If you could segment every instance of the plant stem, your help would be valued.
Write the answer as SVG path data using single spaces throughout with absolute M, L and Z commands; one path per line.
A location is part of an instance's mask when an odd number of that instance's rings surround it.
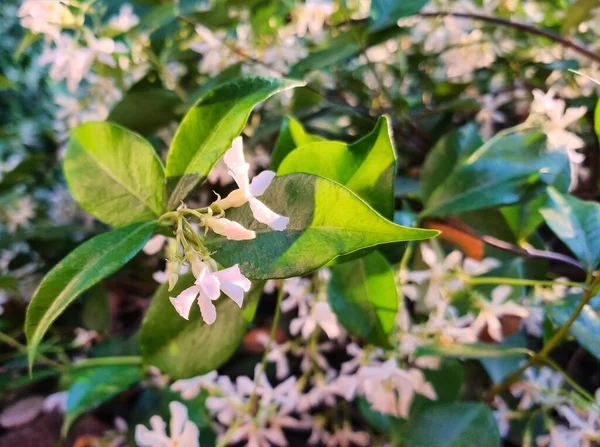
M 544 362 L 561 374 L 564 378 L 567 383 L 576 391 L 580 394 L 587 400 L 591 402 L 595 402 L 595 398 L 586 390 L 580 386 L 577 382 L 570 377 L 568 373 L 561 368 L 557 363 L 547 357 Z
M 27 347 L 9 335 L 4 333 L 0 331 L 0 342 L 3 342 L 13 348 L 20 351 L 27 351 Z M 40 363 L 57 369 L 58 370 L 64 370 L 65 366 L 60 363 L 53 360 L 43 355 L 44 354 L 37 353 L 37 357 Z
M 493 387 L 488 394 L 487 400 L 492 402 L 495 396 L 505 391 L 514 383 L 520 380 L 522 373 L 530 367 L 543 363 L 554 362 L 548 359 L 548 355 L 558 346 L 567 335 L 571 326 L 575 322 L 579 315 L 588 303 L 596 294 L 600 288 L 600 273 L 592 281 L 588 288 L 585 290 L 581 300 L 573 313 L 568 320 L 553 336 L 543 347 L 540 352 L 531 357 L 528 361 L 511 374 L 501 383 Z
M 474 278 L 469 278 L 465 279 L 465 282 L 471 285 L 490 284 L 504 284 L 518 286 L 552 286 L 557 284 L 572 287 L 584 287 L 585 285 L 581 283 L 569 281 L 560 281 L 560 282 L 549 280 L 539 280 L 516 278 L 490 277 L 476 277 Z

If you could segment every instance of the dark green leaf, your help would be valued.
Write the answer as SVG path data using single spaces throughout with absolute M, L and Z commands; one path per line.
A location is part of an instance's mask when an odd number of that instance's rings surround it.
M 299 147 L 293 151 L 284 159 L 279 168 L 278 174 L 286 174 L 294 172 L 304 172 L 321 176 L 340 183 L 355 193 L 380 213 L 389 219 L 393 218 L 394 202 L 394 180 L 396 165 L 395 155 L 389 123 L 387 117 L 382 117 L 378 121 L 373 131 L 363 138 L 350 145 L 339 142 L 315 142 Z
M 398 20 L 405 17 L 413 15 L 419 12 L 423 6 L 427 3 L 427 0 L 372 0 L 371 5 L 371 21 L 369 26 L 372 30 L 377 31 L 387 27 L 395 25 Z
M 106 358 L 103 363 L 93 363 L 76 365 L 71 374 L 73 382 L 68 391 L 67 406 L 63 430 L 63 434 L 66 434 L 70 426 L 77 417 L 113 397 L 143 379 L 143 375 L 140 358 L 122 357 Z
M 105 223 L 118 227 L 140 221 L 153 219 L 164 211 L 164 169 L 152 146 L 140 136 L 122 127 L 106 122 L 88 122 L 72 130 L 64 160 L 64 172 L 72 194 L 82 207 Z
M 544 135 L 538 132 L 514 133 L 497 137 L 476 149 L 474 138 L 460 147 L 445 147 L 457 141 L 463 131 L 459 129 L 454 135 L 441 141 L 430 154 L 427 159 L 434 157 L 436 169 L 427 169 L 428 161 L 422 175 L 425 206 L 422 216 L 443 216 L 516 203 L 537 187 L 554 184 L 562 186 L 569 183 L 568 156 L 562 151 L 547 152 Z M 443 171 L 440 177 L 434 176 L 435 171 Z
M 329 301 L 339 320 L 346 329 L 352 334 L 366 339 L 369 343 L 385 347 L 389 346 L 389 337 L 394 325 L 398 307 L 398 294 L 393 272 L 387 260 L 379 253 L 375 251 L 361 258 L 334 266 L 328 292 Z
M 289 80 L 258 77 L 245 77 L 221 85 L 202 97 L 185 116 L 175 135 L 170 148 L 166 165 L 168 208 L 173 209 L 191 192 L 196 185 L 204 180 L 214 165 L 230 146 L 234 138 L 240 134 L 253 108 L 259 103 L 279 92 L 302 85 L 302 82 Z
M 297 173 L 275 178 L 261 199 L 266 205 L 276 212 L 291 219 L 286 231 L 275 231 L 255 221 L 248 205 L 226 212 L 229 218 L 256 232 L 256 239 L 245 241 L 229 241 L 223 237 L 210 236 L 207 240 L 210 249 L 215 252 L 214 257 L 223 265 L 240 264 L 241 271 L 248 277 L 254 279 L 283 278 L 302 275 L 317 269 L 335 258 L 361 249 L 392 242 L 426 239 L 437 235 L 438 231 L 403 227 L 390 222 L 377 213 L 353 193 L 338 183 L 314 175 Z
M 486 405 L 479 403 L 457 402 L 433 405 L 421 412 L 411 424 L 405 439 L 404 446 L 409 447 L 498 447 L 502 444 L 492 411 Z
M 102 280 L 118 270 L 140 251 L 152 235 L 157 225 L 157 222 L 142 222 L 99 235 L 83 243 L 60 262 L 46 275 L 35 292 L 28 307 L 26 316 L 25 329 L 29 346 L 28 354 L 30 365 L 35 357 L 37 348 L 46 332 L 51 325 L 78 296 Z
M 276 171 L 286 156 L 296 148 L 315 141 L 325 141 L 322 137 L 308 133 L 304 128 L 301 123 L 292 117 L 288 116 L 283 119 L 281 126 L 280 133 L 276 142 L 271 158 L 271 169 Z
M 540 211 L 546 223 L 552 230 L 570 249 L 583 264 L 589 272 L 594 271 L 600 262 L 600 204 L 589 201 L 584 201 L 567 194 L 562 194 L 552 187 L 547 189 L 548 199 L 547 206 L 541 209 Z
M 567 34 L 578 27 L 583 22 L 590 19 L 590 15 L 593 9 L 600 7 L 600 0 L 576 0 L 575 3 L 568 6 L 565 12 L 561 30 L 562 34 Z
M 91 289 L 87 294 L 82 311 L 82 323 L 84 328 L 95 330 L 102 333 L 108 333 L 110 326 L 110 307 L 107 290 L 100 285 Z
M 588 303 L 583 309 L 569 330 L 569 331 L 581 345 L 600 360 L 600 313 Z M 558 326 L 563 326 L 575 312 L 578 302 L 582 297 L 581 293 L 577 298 L 574 297 L 568 300 L 553 303 L 547 307 L 548 314 L 553 321 Z
M 481 358 L 480 360 L 483 366 L 494 383 L 500 383 L 511 373 L 519 368 L 522 361 L 526 359 L 527 355 L 523 353 L 521 356 L 485 358 Z M 506 338 L 501 342 L 500 341 L 499 346 L 524 349 L 527 345 L 527 340 L 525 336 L 522 332 L 518 332 Z
M 155 294 L 143 322 L 140 334 L 140 344 L 144 359 L 144 363 L 155 366 L 175 379 L 186 378 L 206 373 L 219 367 L 233 355 L 253 318 L 264 284 L 260 282 L 254 284 L 253 288 L 246 296 L 241 310 L 232 300 L 223 294 L 215 303 L 217 315 L 216 321 L 211 325 L 204 324 L 197 306 L 193 306 L 189 321 L 179 316 L 170 302 L 169 297 L 174 297 L 186 288 L 192 285 L 194 280 L 193 275 L 189 274 L 180 278 L 175 288 L 170 293 L 166 285 L 162 285 Z

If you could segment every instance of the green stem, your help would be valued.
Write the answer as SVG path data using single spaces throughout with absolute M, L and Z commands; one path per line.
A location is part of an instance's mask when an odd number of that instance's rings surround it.
M 570 384 L 572 388 L 580 394 L 587 400 L 591 402 L 595 402 L 595 398 L 586 390 L 580 386 L 577 382 L 570 377 L 568 373 L 561 368 L 557 363 L 547 357 L 544 362 L 561 374 L 564 378 L 566 382 Z
M 563 340 L 567 335 L 570 328 L 588 303 L 597 293 L 600 288 L 600 273 L 592 281 L 588 288 L 584 292 L 583 296 L 577 307 L 568 320 L 553 336 L 543 347 L 540 352 L 533 356 L 519 368 L 508 376 L 503 382 L 493 387 L 488 394 L 487 400 L 492 401 L 495 396 L 505 391 L 514 383 L 520 380 L 522 373 L 531 366 L 539 365 L 541 363 L 548 363 L 548 356 Z
M 0 331 L 0 341 L 21 352 L 27 352 L 27 347 L 9 335 L 4 333 Z M 57 369 L 58 370 L 64 370 L 65 366 L 60 363 L 53 360 L 43 355 L 44 354 L 37 353 L 37 357 L 40 363 Z
M 548 280 L 537 280 L 517 278 L 489 277 L 477 277 L 473 278 L 469 278 L 465 279 L 465 282 L 471 285 L 494 284 L 502 284 L 518 286 L 544 286 L 565 285 L 571 287 L 584 287 L 585 284 L 569 281 L 562 281 L 560 282 Z
M 80 362 L 73 364 L 74 369 L 96 366 L 119 365 L 142 365 L 142 358 L 139 356 L 117 356 L 115 357 L 92 358 L 83 360 Z
M 229 427 L 224 437 L 223 438 L 215 447 L 224 447 L 228 445 L 234 433 L 241 424 L 241 419 L 238 419 L 234 424 Z

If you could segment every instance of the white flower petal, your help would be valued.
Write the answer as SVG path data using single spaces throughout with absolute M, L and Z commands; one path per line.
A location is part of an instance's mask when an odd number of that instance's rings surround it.
M 200 291 L 198 287 L 194 285 L 188 288 L 183 291 L 175 298 L 169 298 L 178 314 L 188 321 L 191 307 L 196 297 Z
M 169 403 L 169 407 L 171 415 L 170 426 L 170 435 L 172 439 L 180 435 L 183 431 L 185 422 L 188 420 L 188 411 L 184 404 L 174 401 Z
M 287 228 L 289 221 L 289 217 L 282 216 L 274 212 L 256 198 L 252 197 L 248 199 L 254 218 L 258 221 L 269 226 L 273 229 L 281 232 Z
M 262 195 L 266 190 L 276 175 L 276 173 L 272 171 L 267 170 L 262 172 L 253 178 L 250 184 L 250 191 L 252 195 L 256 197 Z
M 157 253 L 161 250 L 165 243 L 167 239 L 165 236 L 159 235 L 155 235 L 147 242 L 143 249 L 143 252 L 148 255 L 153 255 Z
M 211 299 L 201 293 L 198 297 L 198 303 L 204 322 L 209 325 L 213 324 L 216 319 L 216 309 Z
M 205 222 L 214 232 L 223 236 L 230 240 L 250 240 L 256 238 L 256 232 L 247 229 L 237 222 L 232 221 L 225 218 L 206 217 Z
M 240 270 L 237 264 L 233 266 L 214 273 L 214 274 L 219 280 L 221 290 L 228 296 L 241 308 L 243 301 L 244 293 L 249 291 L 251 286 L 250 280 L 243 275 Z

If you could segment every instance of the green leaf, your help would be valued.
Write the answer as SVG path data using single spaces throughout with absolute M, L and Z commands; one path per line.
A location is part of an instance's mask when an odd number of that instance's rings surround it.
M 140 251 L 152 235 L 158 223 L 153 221 L 135 224 L 99 235 L 85 242 L 68 255 L 51 270 L 44 278 L 35 292 L 27 309 L 25 325 L 25 330 L 29 346 L 28 355 L 31 366 L 38 347 L 44 335 L 51 325 L 78 296 L 118 270 Z
M 551 187 L 547 189 L 548 199 L 547 206 L 541 209 L 540 211 L 546 223 L 552 230 L 583 264 L 588 272 L 594 271 L 600 262 L 600 204 L 589 201 L 584 201 L 570 195 L 561 193 Z
M 325 141 L 325 139 L 319 136 L 308 133 L 304 128 L 301 123 L 292 117 L 288 116 L 283 119 L 279 136 L 275 144 L 275 147 L 271 156 L 271 161 L 270 168 L 276 172 L 280 165 L 286 156 L 296 148 L 315 141 Z
M 289 217 L 290 221 L 286 230 L 277 232 L 254 220 L 248 204 L 227 212 L 227 217 L 256 232 L 256 239 L 245 241 L 230 241 L 222 237 L 210 235 L 206 242 L 217 260 L 223 265 L 239 264 L 243 274 L 252 279 L 284 278 L 302 275 L 315 270 L 339 256 L 381 244 L 410 240 L 421 240 L 436 236 L 438 231 L 399 226 L 385 219 L 344 186 L 327 179 L 308 174 L 297 173 L 275 178 L 260 200 L 277 213 Z
M 334 266 L 328 292 L 329 301 L 338 318 L 344 327 L 352 334 L 366 339 L 369 343 L 384 347 L 389 347 L 389 337 L 394 325 L 398 307 L 398 294 L 393 272 L 389 263 L 380 253 L 374 251 L 361 258 Z
M 458 402 L 453 402 L 434 405 L 421 412 L 412 422 L 405 439 L 403 445 L 407 447 L 427 447 L 431 446 L 442 447 L 498 447 L 502 444 L 493 413 L 486 405 L 480 403 Z
M 18 290 L 18 282 L 16 278 L 11 276 L 3 275 L 4 276 L 0 276 L 0 290 L 6 290 L 13 291 L 13 292 Z
M 151 145 L 140 136 L 120 126 L 105 122 L 88 122 L 72 130 L 64 160 L 64 172 L 71 192 L 82 207 L 102 221 L 118 228 L 135 222 L 153 219 L 164 211 L 164 173 L 162 164 Z
M 589 304 L 586 304 L 583 309 L 569 330 L 570 334 L 586 349 L 600 360 L 600 313 Z M 557 326 L 563 326 L 574 313 L 577 307 L 578 303 L 582 298 L 581 293 L 575 298 L 553 303 L 547 307 L 547 311 L 550 317 Z
M 395 153 L 388 119 L 384 116 L 380 118 L 372 132 L 356 142 L 349 145 L 339 142 L 315 142 L 304 145 L 291 152 L 283 161 L 279 167 L 278 174 L 286 174 L 294 172 L 304 172 L 321 176 L 337 182 L 345 186 L 371 205 L 374 209 L 389 219 L 393 218 L 394 204 L 394 180 L 396 165 Z
M 77 417 L 106 401 L 143 379 L 143 375 L 140 358 L 122 357 L 116 357 L 108 359 L 98 359 L 111 361 L 104 364 L 93 363 L 76 365 L 71 374 L 73 382 L 68 391 L 66 414 L 62 430 L 63 434 L 67 434 L 69 428 Z
M 520 356 L 484 358 L 480 359 L 483 366 L 494 383 L 500 383 L 514 371 L 518 369 L 522 361 L 526 359 L 526 355 L 524 353 Z M 522 332 L 518 332 L 506 338 L 499 343 L 499 346 L 525 349 L 527 344 L 527 339 Z
M 399 19 L 418 13 L 427 2 L 427 0 L 404 0 L 400 1 L 396 0 L 372 0 L 371 5 L 371 11 L 370 15 L 371 20 L 369 26 L 371 30 L 377 31 L 396 24 Z
M 591 12 L 594 8 L 600 7 L 600 0 L 578 0 L 568 6 L 565 12 L 561 30 L 561 34 L 567 34 L 572 30 L 577 28 L 583 21 L 589 20 Z
M 206 373 L 219 367 L 229 359 L 236 350 L 254 316 L 263 288 L 262 282 L 253 285 L 252 289 L 246 296 L 241 310 L 232 300 L 223 294 L 215 303 L 217 315 L 216 321 L 211 325 L 203 323 L 198 306 L 193 306 L 189 321 L 187 321 L 177 314 L 168 297 L 176 297 L 182 291 L 193 284 L 194 278 L 190 273 L 180 278 L 175 288 L 170 293 L 166 284 L 161 286 L 155 294 L 142 324 L 140 335 L 140 344 L 145 364 L 154 365 L 175 379 L 186 378 Z
M 97 332 L 108 334 L 110 327 L 110 305 L 107 290 L 100 285 L 91 289 L 88 293 L 84 302 L 81 316 L 83 328 L 99 331 Z
M 425 356 L 436 356 L 456 358 L 468 358 L 472 359 L 491 358 L 500 358 L 521 357 L 525 354 L 532 355 L 532 352 L 527 349 L 500 345 L 496 344 L 478 343 L 464 345 L 458 344 L 445 345 L 441 344 L 434 344 L 421 346 L 416 349 L 415 354 L 416 357 Z
M 107 120 L 123 126 L 133 131 L 143 134 L 148 134 L 157 130 L 171 123 L 176 117 L 176 108 L 182 102 L 176 94 L 159 86 L 145 82 L 133 87 L 125 95 L 112 109 Z
M 196 185 L 204 180 L 214 165 L 230 146 L 234 138 L 240 134 L 253 108 L 259 103 L 279 92 L 302 85 L 302 81 L 256 77 L 245 77 L 221 85 L 202 97 L 185 116 L 174 137 L 168 155 L 166 167 L 168 208 L 173 209 L 191 192 Z
M 425 208 L 421 216 L 443 216 L 516 203 L 537 187 L 554 184 L 561 186 L 568 183 L 568 158 L 563 151 L 546 152 L 545 136 L 540 132 L 513 133 L 502 136 L 498 136 L 477 148 L 476 144 L 477 140 L 468 130 L 461 129 L 440 141 L 429 155 L 421 177 Z

